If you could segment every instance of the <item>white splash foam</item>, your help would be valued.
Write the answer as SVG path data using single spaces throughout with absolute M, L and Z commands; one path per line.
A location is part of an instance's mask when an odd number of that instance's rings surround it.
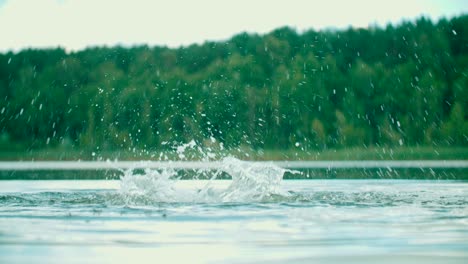
M 227 173 L 232 177 L 232 181 L 229 186 L 221 195 L 223 202 L 237 202 L 264 201 L 275 195 L 285 195 L 285 193 L 281 191 L 281 183 L 286 170 L 277 166 L 272 163 L 268 164 L 256 164 L 243 161 L 230 157 L 223 159 L 222 170 Z
M 217 169 L 200 169 L 195 172 L 200 175 L 208 176 L 209 180 L 191 181 L 180 180 L 177 171 L 173 169 L 147 170 L 142 174 L 136 174 L 131 170 L 125 171 L 120 183 L 121 187 L 120 192 L 123 196 L 127 204 L 143 204 L 187 202 L 196 203 L 224 203 L 265 202 L 272 201 L 278 196 L 283 197 L 289 195 L 280 189 L 283 175 L 287 170 L 281 168 L 272 164 L 259 164 L 243 161 L 232 157 L 228 157 L 221 160 L 221 166 Z M 232 179 L 227 181 L 223 188 L 213 182 L 223 173 L 227 173 Z M 186 183 L 193 183 L 192 188 L 187 188 Z M 185 188 L 181 187 L 183 184 Z
M 179 171 L 172 168 L 163 168 L 155 170 L 146 169 L 143 173 L 136 173 L 132 170 L 125 170 L 120 183 L 120 193 L 127 204 L 145 204 L 186 202 L 199 203 L 262 202 L 272 201 L 279 196 L 283 197 L 289 194 L 282 191 L 281 186 L 283 175 L 286 171 L 293 172 L 279 167 L 271 163 L 264 163 L 260 164 L 240 160 L 233 157 L 221 157 L 221 151 L 217 151 L 215 147 L 202 148 L 193 140 L 189 142 L 173 148 L 180 160 L 186 160 L 197 156 L 202 162 L 219 160 L 221 165 L 215 169 L 197 169 L 192 177 L 196 180 L 203 178 L 209 180 L 197 181 L 190 181 L 180 180 Z M 223 174 L 227 174 L 232 178 L 220 188 L 219 181 L 215 182 Z M 187 187 L 187 183 L 194 185 Z M 219 149 L 223 149 L 222 144 Z
M 133 204 L 141 202 L 139 201 L 149 202 L 153 201 L 168 202 L 177 200 L 176 196 L 177 192 L 174 187 L 176 180 L 173 178 L 178 174 L 173 169 L 165 169 L 161 171 L 146 169 L 144 174 L 138 175 L 134 174 L 133 170 L 126 170 L 123 177 L 121 177 L 120 186 L 120 193 L 122 194 L 127 204 Z

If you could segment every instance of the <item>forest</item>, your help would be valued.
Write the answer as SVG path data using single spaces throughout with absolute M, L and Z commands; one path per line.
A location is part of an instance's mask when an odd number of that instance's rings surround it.
M 240 33 L 227 40 L 173 48 L 158 46 L 136 46 L 90 47 L 84 50 L 69 52 L 61 48 L 26 50 L 0 53 L 0 151 L 22 151 L 51 148 L 99 150 L 166 149 L 192 140 L 206 147 L 216 142 L 227 149 L 242 147 L 267 150 L 310 149 L 318 150 L 376 146 L 468 146 L 468 15 L 435 21 L 425 18 L 379 27 L 297 31 L 290 27 L 279 28 L 267 34 Z

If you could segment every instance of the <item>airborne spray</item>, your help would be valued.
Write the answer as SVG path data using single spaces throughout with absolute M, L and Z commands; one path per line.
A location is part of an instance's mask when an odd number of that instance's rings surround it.
M 193 182 L 187 186 L 188 181 L 182 180 L 177 170 L 173 168 L 147 169 L 138 173 L 131 169 L 124 171 L 120 184 L 120 192 L 127 204 L 143 204 L 185 202 L 201 203 L 238 202 L 272 202 L 282 198 L 286 198 L 289 194 L 281 189 L 284 172 L 297 173 L 279 167 L 271 163 L 265 163 L 259 164 L 251 162 L 242 161 L 236 158 L 227 156 L 219 159 L 219 166 L 215 168 L 203 168 L 194 170 L 194 179 L 203 178 L 209 180 Z M 194 141 L 187 143 L 174 148 L 178 157 L 182 160 L 187 160 L 188 153 L 197 152 L 198 156 L 202 157 L 202 162 L 211 161 L 220 155 L 212 150 L 204 150 Z M 222 176 L 231 180 L 221 181 L 216 181 Z

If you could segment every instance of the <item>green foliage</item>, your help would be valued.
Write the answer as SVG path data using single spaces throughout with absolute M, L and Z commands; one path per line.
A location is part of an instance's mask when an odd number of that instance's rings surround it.
M 26 50 L 16 53 L 0 54 L 0 148 L 4 151 L 12 150 L 12 145 L 30 149 L 39 149 L 51 146 L 95 150 L 131 150 L 135 149 L 162 150 L 193 139 L 209 147 L 215 140 L 227 148 L 235 147 L 280 150 L 301 148 L 307 150 L 324 150 L 333 148 L 383 146 L 468 146 L 468 34 L 468 16 L 460 16 L 448 21 L 443 19 L 436 24 L 425 18 L 394 27 L 315 32 L 309 31 L 299 34 L 291 28 L 281 28 L 262 36 L 242 33 L 225 42 L 213 42 L 174 49 L 163 47 L 132 47 L 92 48 L 68 54 L 63 49 L 41 50 Z

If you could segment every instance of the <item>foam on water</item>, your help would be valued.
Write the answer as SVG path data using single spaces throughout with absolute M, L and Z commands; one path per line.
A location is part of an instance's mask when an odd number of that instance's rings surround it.
M 203 185 L 195 188 L 186 188 L 180 187 L 182 182 L 176 170 L 169 168 L 163 168 L 159 170 L 154 170 L 146 169 L 143 174 L 137 174 L 132 170 L 125 171 L 120 183 L 120 192 L 128 204 L 142 203 L 181 202 L 207 203 L 232 202 L 262 202 L 275 201 L 280 197 L 285 198 L 290 194 L 281 190 L 281 183 L 286 170 L 272 164 L 258 164 L 244 161 L 231 157 L 227 157 L 221 160 L 221 166 L 216 169 L 202 169 L 196 170 L 195 178 L 200 175 L 208 176 L 209 180 L 203 182 Z M 231 177 L 226 186 L 221 188 L 212 184 L 212 181 L 217 179 L 222 174 L 226 174 Z
M 219 144 L 217 148 L 202 148 L 193 140 L 185 144 L 175 146 L 174 150 L 181 161 L 196 157 L 203 161 L 220 160 L 220 166 L 215 169 L 199 169 L 194 171 L 193 179 L 205 178 L 204 185 L 193 188 L 181 188 L 181 180 L 178 171 L 172 168 L 163 168 L 155 170 L 146 169 L 143 174 L 130 170 L 126 170 L 121 178 L 120 187 L 120 192 L 127 204 L 177 202 L 207 203 L 232 202 L 239 202 L 243 203 L 276 201 L 280 197 L 286 198 L 289 194 L 281 190 L 281 183 L 286 170 L 271 163 L 260 164 L 243 161 L 233 157 L 222 157 L 221 152 L 223 145 Z M 232 179 L 222 188 L 213 185 L 212 181 L 219 179 L 220 174 Z

